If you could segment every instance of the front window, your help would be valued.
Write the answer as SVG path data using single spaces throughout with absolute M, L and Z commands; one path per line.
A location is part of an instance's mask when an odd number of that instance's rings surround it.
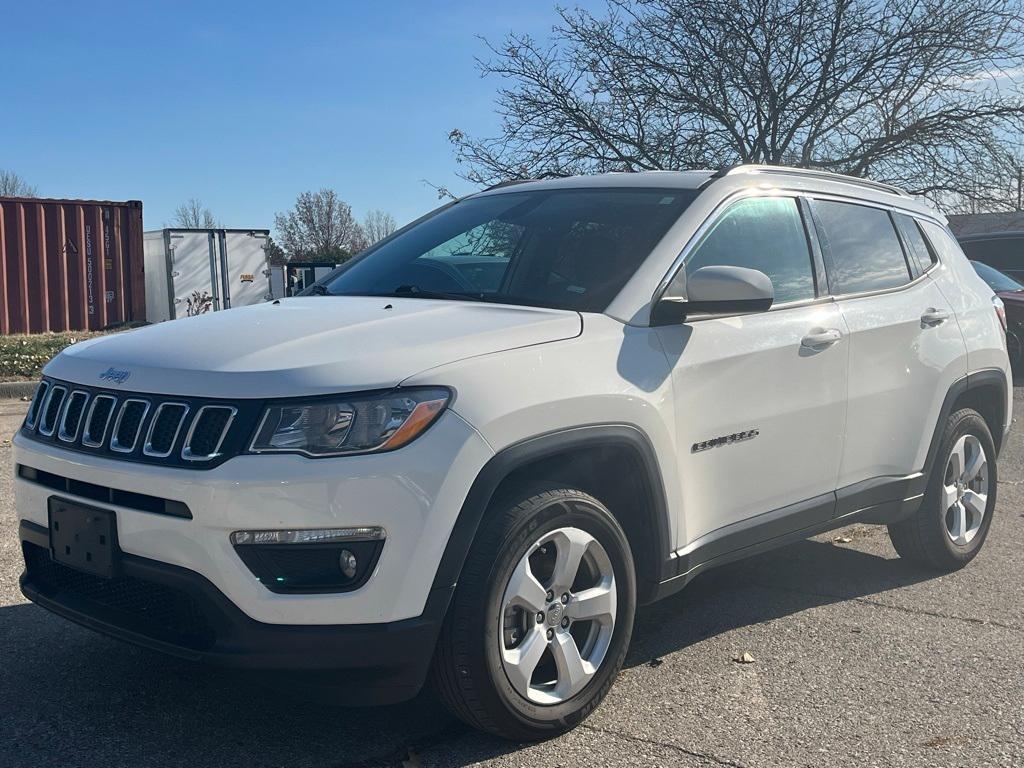
M 323 286 L 328 295 L 365 295 L 478 300 L 595 312 L 604 310 L 695 196 L 696 191 L 676 189 L 608 188 L 546 190 L 504 193 L 471 198 L 452 205 L 351 263 Z
M 686 272 L 690 274 L 705 266 L 735 266 L 756 269 L 768 276 L 773 284 L 775 304 L 814 299 L 816 295 L 810 249 L 797 201 L 792 198 L 757 197 L 738 202 L 728 209 L 715 223 L 687 259 Z

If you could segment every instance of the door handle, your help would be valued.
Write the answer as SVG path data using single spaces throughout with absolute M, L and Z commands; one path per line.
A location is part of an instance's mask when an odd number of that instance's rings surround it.
M 921 323 L 925 326 L 937 326 L 949 319 L 950 313 L 944 310 L 933 308 L 929 308 L 921 315 Z
M 840 340 L 842 335 L 840 331 L 835 329 L 830 329 L 826 330 L 819 330 L 813 331 L 801 339 L 801 345 L 806 348 L 816 350 L 834 344 Z

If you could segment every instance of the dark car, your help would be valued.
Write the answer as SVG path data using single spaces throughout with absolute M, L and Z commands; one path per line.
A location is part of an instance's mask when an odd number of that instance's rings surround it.
M 1009 357 L 1014 368 L 1019 368 L 1024 358 L 1024 285 L 1006 274 L 984 263 L 972 260 L 971 263 L 977 273 L 992 289 L 1004 303 L 1007 323 L 1007 342 Z
M 1001 232 L 958 236 L 958 240 L 965 254 L 973 261 L 980 262 L 996 269 L 1016 280 L 1024 282 L 1024 232 Z

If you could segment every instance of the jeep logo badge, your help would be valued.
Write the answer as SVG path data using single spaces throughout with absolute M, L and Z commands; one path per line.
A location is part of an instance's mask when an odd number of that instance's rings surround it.
M 101 374 L 100 373 L 99 379 L 109 381 L 119 385 L 124 383 L 131 376 L 131 372 L 128 370 L 116 369 L 111 367 Z

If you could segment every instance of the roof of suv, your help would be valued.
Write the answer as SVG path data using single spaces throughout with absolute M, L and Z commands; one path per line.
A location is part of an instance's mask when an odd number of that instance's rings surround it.
M 617 172 L 546 179 L 514 181 L 494 186 L 476 195 L 487 195 L 531 191 L 539 189 L 604 188 L 657 188 L 700 189 L 712 183 L 724 192 L 756 185 L 780 186 L 792 190 L 833 194 L 886 204 L 905 209 L 945 222 L 945 217 L 931 206 L 918 201 L 897 187 L 863 178 L 847 176 L 821 171 L 781 166 L 755 165 L 741 165 L 720 170 Z

